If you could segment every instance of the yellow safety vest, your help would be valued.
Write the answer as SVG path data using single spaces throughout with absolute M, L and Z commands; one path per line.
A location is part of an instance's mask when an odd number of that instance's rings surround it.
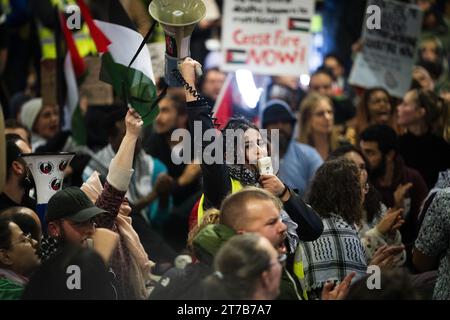
M 294 262 L 293 269 L 294 273 L 298 279 L 302 287 L 302 289 L 303 299 L 308 300 L 308 297 L 306 287 L 306 283 L 305 279 L 303 263 L 302 258 L 302 252 L 303 250 L 300 244 L 297 247 L 294 258 Z
M 2 6 L 3 12 L 3 14 L 7 15 L 8 14 L 11 12 L 10 4 L 10 0 L 1 0 L 0 2 Z
M 79 53 L 82 58 L 91 54 L 93 55 L 97 53 L 95 44 L 90 35 L 89 29 L 86 23 L 83 23 L 81 30 L 73 33 L 74 39 Z M 54 34 L 53 30 L 52 30 L 41 25 L 39 27 L 39 34 L 41 46 L 42 59 L 56 59 L 56 50 Z M 60 9 L 60 10 L 64 10 L 67 5 L 76 5 L 76 0 L 52 0 L 52 4 Z
M 202 194 L 202 195 L 199 202 L 197 213 L 197 221 L 198 225 L 200 225 L 203 219 L 204 213 L 203 205 L 204 203 L 204 194 Z M 231 192 L 232 194 L 237 192 L 244 187 L 242 185 L 239 181 L 232 178 L 230 178 L 231 180 L 231 185 L 232 189 Z
M 307 294 L 304 273 L 302 257 L 302 249 L 300 245 L 298 245 L 295 255 L 294 261 L 294 265 L 293 267 L 294 273 L 298 279 L 302 287 L 302 291 L 303 299 L 308 300 L 308 296 Z M 204 214 L 203 203 L 204 205 L 204 192 L 200 199 L 197 212 L 197 222 L 199 226 L 202 221 Z M 242 185 L 238 180 L 231 178 L 231 192 L 232 194 L 237 192 L 244 187 Z

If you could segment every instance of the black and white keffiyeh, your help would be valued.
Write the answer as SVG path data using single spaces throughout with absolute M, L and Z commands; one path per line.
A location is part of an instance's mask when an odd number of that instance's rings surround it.
M 59 250 L 60 246 L 60 244 L 58 240 L 49 236 L 44 236 L 41 242 L 39 253 L 39 256 L 43 262 L 48 260 L 49 259 Z
M 252 170 L 248 168 L 243 165 L 232 164 L 228 164 L 227 166 L 228 170 L 229 173 L 232 178 L 239 181 L 243 186 L 251 186 L 260 187 L 259 182 L 259 174 L 257 170 Z
M 308 291 L 322 288 L 326 281 L 331 281 L 338 282 L 342 281 L 344 277 L 354 271 L 356 273 L 355 280 L 365 275 L 367 270 L 366 258 L 364 249 L 355 227 L 349 224 L 341 217 L 335 214 L 331 214 L 331 216 L 323 219 L 324 230 L 322 234 L 317 240 L 310 242 L 301 242 L 302 250 L 302 257 L 307 289 Z

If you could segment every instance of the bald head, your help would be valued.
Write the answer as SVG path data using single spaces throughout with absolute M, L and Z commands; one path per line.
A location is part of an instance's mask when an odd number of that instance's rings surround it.
M 271 202 L 276 209 L 281 210 L 281 205 L 280 200 L 264 189 L 253 187 L 246 187 L 238 192 L 230 195 L 223 201 L 220 212 L 220 223 L 229 227 L 236 231 L 240 229 L 244 229 L 253 219 L 256 212 L 259 207 L 259 203 L 264 202 Z
M 280 200 L 266 190 L 253 187 L 248 187 L 227 197 L 223 202 L 221 209 L 220 219 L 220 223 L 232 228 L 236 233 L 240 234 L 250 232 L 257 233 L 263 236 L 269 240 L 275 248 L 281 252 L 285 251 L 284 240 L 287 236 L 286 232 L 287 228 L 285 224 L 281 221 L 281 204 Z

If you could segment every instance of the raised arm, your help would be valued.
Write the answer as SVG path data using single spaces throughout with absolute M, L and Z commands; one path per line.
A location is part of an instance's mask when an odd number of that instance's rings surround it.
M 222 201 L 231 190 L 231 184 L 227 169 L 225 164 L 206 164 L 201 158 L 201 169 L 203 177 L 203 188 L 206 198 L 214 207 L 219 208 Z M 199 101 L 190 91 L 186 90 L 187 109 L 191 138 L 193 142 L 191 146 L 201 144 L 202 155 L 206 147 L 212 143 L 209 141 L 203 141 L 202 137 L 206 130 L 211 129 L 215 130 L 211 117 L 211 107 L 204 101 Z M 196 66 L 201 66 L 198 62 L 190 58 L 186 58 L 181 65 L 181 72 L 183 77 L 192 89 L 196 90 L 195 82 L 196 78 L 195 71 Z M 195 137 L 194 124 L 201 125 L 201 137 Z
M 109 170 L 103 191 L 96 202 L 97 206 L 108 211 L 108 213 L 102 214 L 96 218 L 96 224 L 100 227 L 112 229 L 115 224 L 115 220 L 127 190 L 134 170 L 132 168 L 134 154 L 136 143 L 140 133 L 143 122 L 139 114 L 134 109 L 130 108 L 125 118 L 126 128 L 126 133 L 122 141 L 117 153 L 110 163 Z

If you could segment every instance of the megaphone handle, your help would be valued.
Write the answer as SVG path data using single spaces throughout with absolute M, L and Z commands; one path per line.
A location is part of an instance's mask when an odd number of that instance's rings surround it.
M 173 68 L 172 73 L 174 76 L 182 85 L 185 89 L 186 90 L 190 92 L 198 101 L 204 101 L 204 97 L 202 96 L 191 86 L 187 82 L 183 77 L 178 69 L 174 69 Z M 202 73 L 201 67 L 200 66 L 196 66 L 195 71 L 197 75 L 200 71 L 200 77 Z

